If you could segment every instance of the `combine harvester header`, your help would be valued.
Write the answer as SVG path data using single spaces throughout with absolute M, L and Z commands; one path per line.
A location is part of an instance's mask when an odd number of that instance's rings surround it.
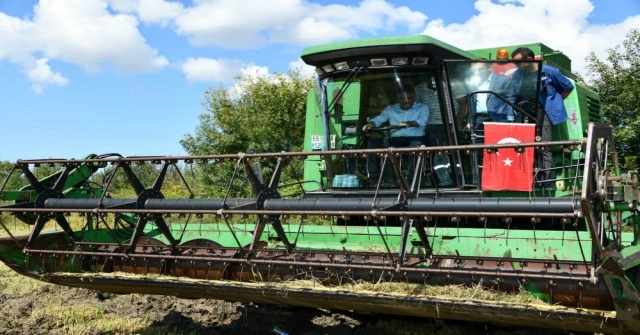
M 205 298 L 475 321 L 581 331 L 622 334 L 640 334 L 640 253 L 639 184 L 637 171 L 620 172 L 611 126 L 602 123 L 597 94 L 575 83 L 575 89 L 565 101 L 570 119 L 554 128 L 553 141 L 541 141 L 541 112 L 537 106 L 540 72 L 526 78 L 533 99 L 517 101 L 513 89 L 481 89 L 481 73 L 496 67 L 551 62 L 570 74 L 570 59 L 540 44 L 538 61 L 492 60 L 495 49 L 464 51 L 427 36 L 410 36 L 340 42 L 306 49 L 301 58 L 318 71 L 317 85 L 308 93 L 304 152 L 290 152 L 192 156 L 127 157 L 90 155 L 84 159 L 19 160 L 0 189 L 0 212 L 29 225 L 30 231 L 4 220 L 0 240 L 0 259 L 18 273 L 52 283 L 119 293 L 161 294 L 192 298 Z M 428 119 L 404 120 L 409 127 L 384 123 L 383 110 L 415 100 L 429 107 Z M 196 176 L 208 177 L 213 169 L 229 172 L 228 188 L 222 197 L 195 196 Z M 514 111 L 513 120 L 487 119 L 478 123 L 474 107 L 478 101 L 497 101 Z M 184 197 L 168 197 L 164 187 L 168 177 L 180 179 Z M 155 165 L 156 179 L 145 183 L 137 167 Z M 126 180 L 132 191 L 126 195 L 113 191 L 114 180 Z M 16 177 L 28 185 L 14 191 L 5 188 Z M 553 163 L 549 168 L 540 162 L 543 151 L 551 152 Z M 471 294 L 457 297 L 445 293 L 466 288 Z M 44 166 L 58 171 L 48 176 L 38 174 Z M 515 296 L 527 296 L 536 303 L 518 301 Z M 406 137 L 419 138 L 418 142 L 403 142 Z

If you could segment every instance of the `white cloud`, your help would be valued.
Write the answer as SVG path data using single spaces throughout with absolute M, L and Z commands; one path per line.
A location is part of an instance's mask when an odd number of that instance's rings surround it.
M 108 5 L 115 11 L 125 13 L 134 13 L 138 11 L 139 5 L 139 0 L 107 0 Z M 159 1 L 163 1 L 165 0 L 161 0 Z
M 247 66 L 242 70 L 242 74 L 245 80 L 235 82 L 233 86 L 229 87 L 228 90 L 231 98 L 235 99 L 240 98 L 245 91 L 249 83 L 255 83 L 259 79 L 264 79 L 272 83 L 277 84 L 290 82 L 294 80 L 285 73 L 270 74 L 268 68 L 255 66 Z M 302 65 L 309 67 L 303 63 L 297 65 Z M 294 62 L 289 64 L 293 66 Z
M 138 30 L 138 22 L 135 16 L 122 14 L 114 15 L 108 12 L 106 3 L 98 0 L 43 0 L 35 7 L 33 36 L 41 43 L 43 52 L 49 57 L 59 59 L 79 65 L 89 70 L 100 71 L 105 63 L 112 64 L 117 71 L 128 73 L 141 73 L 153 71 L 168 65 L 168 61 L 163 56 L 157 56 L 157 52 L 146 44 L 145 40 Z
M 61 75 L 60 73 L 52 71 L 48 64 L 49 58 L 43 58 L 35 61 L 34 66 L 27 71 L 27 75 L 33 82 L 32 90 L 37 94 L 41 94 L 44 87 L 49 85 L 64 86 L 68 84 L 68 79 Z
M 117 71 L 124 73 L 143 73 L 158 70 L 168 65 L 168 61 L 148 45 L 138 29 L 138 21 L 135 16 L 124 14 L 113 14 L 108 11 L 106 2 L 99 0 L 41 0 L 34 8 L 33 16 L 22 19 L 0 13 L 0 36 L 3 36 L 3 42 L 0 46 L 0 59 L 19 64 L 30 79 L 35 81 L 36 91 L 41 91 L 44 86 L 66 84 L 67 80 L 63 75 L 52 70 L 45 60 L 42 64 L 42 59 L 59 60 L 78 65 L 90 71 L 100 71 L 106 66 L 112 67 Z M 48 72 L 51 80 L 42 80 Z M 34 58 L 42 58 L 36 62 Z
M 379 31 L 383 30 L 388 32 L 400 27 L 404 28 L 410 32 L 417 32 L 424 27 L 427 16 L 420 12 L 411 10 L 406 6 L 397 7 L 384 0 L 364 0 L 356 6 L 341 5 L 337 4 L 329 5 L 309 4 L 306 10 L 306 15 L 286 29 L 271 32 L 272 40 L 283 43 L 292 42 L 303 45 L 323 43 L 350 38 L 357 38 L 362 32 L 375 35 Z
M 267 76 L 269 75 L 269 71 L 268 67 L 263 66 L 249 65 L 245 65 L 240 72 L 240 75 L 245 76 L 252 76 L 254 77 Z
M 589 25 L 588 18 L 594 8 L 593 4 L 588 0 L 502 0 L 500 5 L 489 0 L 477 0 L 475 6 L 479 13 L 462 24 L 446 24 L 439 18 L 428 23 L 423 33 L 463 49 L 471 49 L 533 43 L 539 42 L 564 53 L 571 59 L 573 72 L 586 73 L 586 58 L 590 52 L 595 52 L 598 57 L 604 58 L 606 49 L 621 44 L 630 29 L 640 27 L 640 16 L 629 17 L 624 22 L 610 25 Z
M 243 47 L 259 47 L 269 42 L 306 45 L 323 43 L 357 37 L 362 32 L 374 34 L 380 30 L 391 30 L 399 26 L 405 26 L 409 31 L 417 32 L 422 29 L 427 18 L 424 14 L 411 10 L 407 7 L 396 7 L 384 0 L 363 0 L 358 6 L 336 5 L 322 5 L 301 0 L 282 0 L 256 1 L 247 6 L 235 0 L 205 0 L 196 2 L 193 7 L 183 9 L 182 13 L 174 21 L 179 34 L 186 35 L 194 45 L 211 45 L 234 48 Z
M 272 36 L 276 41 L 294 43 L 304 45 L 310 45 L 321 44 L 336 40 L 342 40 L 356 38 L 357 36 L 354 32 L 327 21 L 310 17 L 306 17 L 298 22 L 293 27 L 272 32 Z
M 16 63 L 34 84 L 34 91 L 40 91 L 48 85 L 67 85 L 68 79 L 55 68 L 56 61 L 71 63 L 90 71 L 114 70 L 123 73 L 144 73 L 168 67 L 169 61 L 150 45 L 139 30 L 140 24 L 168 27 L 195 45 L 231 48 L 261 47 L 268 44 L 313 45 L 368 35 L 387 34 L 396 31 L 427 34 L 463 49 L 470 49 L 539 42 L 562 51 L 572 59 L 574 71 L 584 74 L 585 58 L 591 50 L 603 59 L 606 49 L 621 44 L 629 30 L 640 26 L 640 16 L 633 16 L 620 23 L 609 25 L 592 25 L 587 21 L 595 6 L 588 0 L 476 0 L 474 5 L 478 13 L 463 23 L 450 24 L 438 19 L 429 21 L 425 14 L 403 6 L 397 6 L 387 0 L 363 0 L 354 5 L 332 4 L 326 5 L 305 0 L 278 0 L 242 2 L 235 0 L 105 0 L 41 0 L 34 8 L 33 14 L 22 18 L 12 17 L 0 12 L 0 59 Z M 263 72 L 267 69 L 242 60 L 199 58 L 195 54 L 180 66 L 189 81 L 212 81 L 229 82 L 246 71 Z M 290 67 L 303 63 L 297 59 Z
M 6 59 L 15 62 L 19 62 L 23 59 L 29 57 L 31 50 L 37 47 L 37 42 L 25 37 L 29 37 L 29 33 L 33 28 L 33 22 L 22 20 L 18 18 L 9 16 L 4 13 L 0 12 L 0 36 L 2 36 L 2 43 L 0 43 L 0 60 Z
M 190 82 L 213 82 L 230 83 L 234 82 L 237 77 L 241 76 L 247 78 L 269 77 L 276 78 L 269 71 L 268 67 L 253 65 L 240 60 L 234 59 L 193 58 L 189 59 L 181 65 L 181 70 Z M 300 59 L 289 63 L 289 69 L 298 69 L 302 74 L 312 76 L 315 72 L 315 68 L 307 65 Z M 243 90 L 236 82 L 231 90 Z
M 214 81 L 221 82 L 231 82 L 237 77 L 243 75 L 267 75 L 269 71 L 267 67 L 261 67 L 246 63 L 240 60 L 201 58 L 189 58 L 180 68 L 190 82 L 210 82 Z
M 302 75 L 310 77 L 315 75 L 316 74 L 315 69 L 315 67 L 307 65 L 302 59 L 298 59 L 298 60 L 290 62 L 289 65 L 289 69 L 295 70 L 299 70 Z
M 181 14 L 183 8 L 181 4 L 176 2 L 167 2 L 160 0 L 141 0 L 140 5 L 139 18 L 144 22 L 159 23 L 166 26 L 170 20 L 174 19 Z
M 423 28 L 427 17 L 421 12 L 413 11 L 406 6 L 396 7 L 390 3 L 384 0 L 363 0 L 358 6 L 338 5 L 339 4 L 325 6 L 316 4 L 309 5 L 307 16 L 332 23 L 337 26 L 354 31 L 363 31 L 371 33 L 384 29 L 391 30 L 398 26 L 405 26 L 410 31 L 417 31 Z
M 304 7 L 301 0 L 284 0 L 254 1 L 249 4 L 233 0 L 220 0 L 216 1 L 200 1 L 193 7 L 186 9 L 183 14 L 176 19 L 177 30 L 180 34 L 188 36 L 191 42 L 196 45 L 212 45 L 228 47 L 253 47 L 263 45 L 266 41 L 265 32 L 272 29 L 278 29 L 278 27 L 297 20 L 304 12 Z
M 124 13 L 136 14 L 142 23 L 156 23 L 165 26 L 171 23 L 174 19 L 180 15 L 183 9 L 183 5 L 179 2 L 160 0 L 107 0 L 111 8 L 117 12 Z

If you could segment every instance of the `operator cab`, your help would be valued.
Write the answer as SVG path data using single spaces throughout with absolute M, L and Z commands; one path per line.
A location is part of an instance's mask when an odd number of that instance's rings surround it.
M 307 51 L 303 58 L 308 64 L 316 66 L 319 75 L 315 90 L 315 105 L 307 109 L 315 111 L 315 115 L 307 115 L 307 137 L 310 141 L 308 149 L 318 151 L 340 151 L 333 155 L 323 155 L 324 160 L 318 164 L 326 182 L 325 187 L 336 192 L 344 192 L 368 190 L 388 190 L 402 188 L 402 183 L 412 189 L 427 192 L 448 190 L 455 191 L 480 191 L 481 150 L 456 150 L 466 145 L 483 143 L 484 131 L 478 118 L 477 108 L 483 108 L 486 114 L 487 102 L 501 103 L 514 112 L 508 119 L 487 114 L 485 122 L 535 122 L 533 115 L 516 106 L 514 86 L 507 89 L 492 87 L 485 83 L 492 73 L 492 66 L 496 61 L 476 60 L 463 51 L 439 43 L 427 36 L 414 36 L 416 44 L 386 45 L 362 46 L 321 52 L 314 50 Z M 428 111 L 425 124 L 411 123 L 411 128 L 400 127 L 397 120 L 379 116 L 394 109 L 402 115 L 401 103 L 407 98 L 408 93 L 415 100 L 414 105 Z M 445 147 L 441 150 L 415 152 L 420 147 Z M 420 141 L 399 141 L 404 136 L 421 137 Z M 537 87 L 539 75 L 528 79 L 534 81 L 526 87 Z M 375 126 L 365 129 L 365 125 L 375 120 Z M 402 121 L 417 121 L 411 118 Z

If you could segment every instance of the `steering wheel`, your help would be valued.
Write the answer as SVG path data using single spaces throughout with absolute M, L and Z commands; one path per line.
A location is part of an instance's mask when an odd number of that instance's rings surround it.
M 373 127 L 362 131 L 360 134 L 361 139 L 359 143 L 358 147 L 363 147 L 365 140 L 372 138 L 370 134 L 377 132 L 383 134 L 382 139 L 385 139 L 385 143 L 389 141 L 390 136 L 391 132 L 404 128 L 396 125 L 396 126 Z M 386 143 L 385 147 L 390 144 Z
M 387 126 L 383 127 L 374 127 L 364 130 L 364 132 L 377 131 L 389 131 L 394 130 L 401 129 L 404 127 L 396 126 Z

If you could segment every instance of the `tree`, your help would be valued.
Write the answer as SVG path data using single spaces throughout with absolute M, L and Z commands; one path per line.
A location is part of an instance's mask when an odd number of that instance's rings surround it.
M 255 76 L 247 75 L 237 78 L 236 88 L 228 89 L 221 86 L 216 89 L 207 89 L 202 103 L 208 112 L 199 116 L 200 124 L 193 135 L 187 134 L 180 143 L 190 155 L 201 155 L 245 153 L 259 153 L 303 150 L 305 113 L 308 90 L 313 86 L 313 77 L 305 77 L 298 71 L 293 70 L 285 73 L 277 73 L 271 76 Z M 218 194 L 228 187 L 233 167 L 229 165 L 218 164 L 205 167 L 201 166 L 207 173 L 202 182 L 216 188 Z M 266 176 L 271 171 L 273 166 L 265 166 Z M 246 186 L 246 181 L 241 184 Z
M 618 46 L 607 50 L 608 55 L 605 62 L 599 59 L 592 52 L 587 58 L 587 68 L 592 76 L 589 86 L 600 94 L 602 110 L 605 120 L 613 126 L 617 149 L 621 157 L 621 161 L 626 169 L 637 169 L 640 165 L 640 48 L 640 30 L 632 29 L 627 35 L 622 47 Z
M 29 183 L 22 172 L 19 168 L 14 169 L 14 163 L 7 161 L 0 161 L 0 187 L 6 182 L 3 190 L 10 191 L 16 191 L 23 187 L 28 187 Z M 63 168 L 58 164 L 52 165 L 46 164 L 42 164 L 38 167 L 32 166 L 29 168 L 36 178 L 40 180 L 56 173 Z M 55 180 L 54 178 L 51 182 L 52 184 Z M 48 187 L 49 185 L 44 185 Z
M 12 175 L 9 177 L 9 173 L 13 169 L 14 164 L 8 161 L 0 161 L 0 187 L 6 182 L 4 190 L 15 190 L 22 186 L 26 185 L 26 181 L 20 178 L 21 172 L 19 171 L 14 171 Z M 9 178 L 9 180 L 5 180 Z

